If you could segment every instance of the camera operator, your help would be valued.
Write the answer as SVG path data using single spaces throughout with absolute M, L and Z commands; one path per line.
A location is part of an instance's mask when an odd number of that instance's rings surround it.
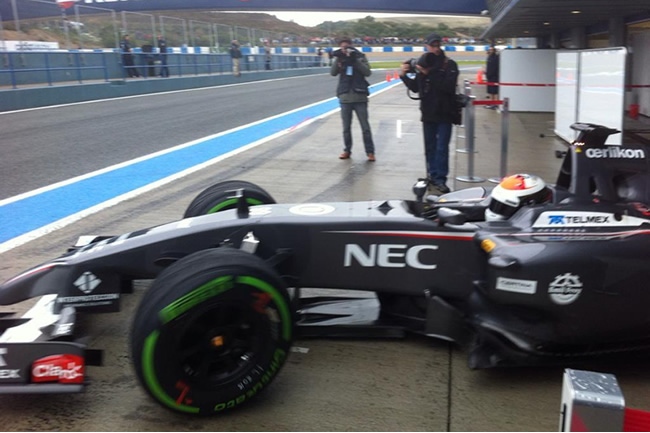
M 456 108 L 454 100 L 457 80 L 459 73 L 457 65 L 453 60 L 447 58 L 441 46 L 441 37 L 435 33 L 428 36 L 425 43 L 427 52 L 417 60 L 413 59 L 405 62 L 401 66 L 400 77 L 409 90 L 419 93 L 421 116 L 423 130 L 428 176 L 431 185 L 442 194 L 450 192 L 446 184 L 448 172 L 449 145 Z M 415 73 L 414 79 L 408 76 Z
M 368 92 L 369 83 L 364 78 L 372 74 L 366 57 L 359 51 L 352 47 L 351 39 L 342 39 L 339 44 L 340 48 L 332 53 L 333 59 L 330 72 L 333 77 L 339 75 L 339 81 L 337 89 L 337 95 L 339 99 L 343 124 L 344 151 L 340 154 L 339 159 L 350 159 L 352 144 L 351 124 L 353 110 L 356 114 L 362 129 L 364 145 L 368 161 L 375 161 L 375 150 L 368 118 Z

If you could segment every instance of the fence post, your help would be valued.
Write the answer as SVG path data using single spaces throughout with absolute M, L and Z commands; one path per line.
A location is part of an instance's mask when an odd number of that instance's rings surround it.
M 107 53 L 103 52 L 101 54 L 103 70 L 104 72 L 104 77 L 106 82 L 109 82 L 108 70 L 107 67 L 106 58 L 106 54 Z
M 466 127 L 467 121 L 469 114 L 469 108 L 470 104 L 469 103 L 464 107 L 463 123 L 460 127 L 465 129 L 465 135 L 460 135 L 457 137 L 465 139 L 468 134 L 468 131 Z M 465 79 L 464 82 L 464 93 L 468 98 L 471 97 L 471 85 L 469 84 L 469 80 Z M 468 147 L 464 148 L 457 148 L 456 151 L 458 153 L 468 153 Z M 465 142 L 467 146 L 467 139 Z
M 509 137 L 509 98 L 503 98 L 501 125 L 501 145 L 500 166 L 499 177 L 494 177 L 487 179 L 493 183 L 499 183 L 507 174 L 508 143 Z
M 485 178 L 475 177 L 474 174 L 474 163 L 475 145 L 474 140 L 475 118 L 475 110 L 473 102 L 476 98 L 474 96 L 470 96 L 468 104 L 467 103 L 466 139 L 468 158 L 468 176 L 457 176 L 455 179 L 462 182 L 475 183 L 485 182 Z
M 83 84 L 82 79 L 81 66 L 79 57 L 79 53 L 77 52 L 78 53 L 73 53 L 75 61 L 75 65 L 77 70 L 77 77 L 80 84 Z
M 48 82 L 48 86 L 52 86 L 53 85 L 52 83 L 50 66 L 49 59 L 49 53 L 45 52 L 47 53 L 44 53 L 44 57 L 45 62 L 46 72 Z
M 16 83 L 15 70 L 13 62 L 12 53 L 7 53 L 9 62 L 9 66 L 11 73 L 10 72 L 13 90 L 14 89 L 18 88 L 17 87 Z

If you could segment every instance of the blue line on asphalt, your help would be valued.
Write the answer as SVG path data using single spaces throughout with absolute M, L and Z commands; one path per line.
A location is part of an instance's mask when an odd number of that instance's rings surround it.
M 0 243 L 4 242 L 134 190 L 215 158 L 298 124 L 310 118 L 317 117 L 338 107 L 338 100 L 330 100 L 233 132 L 197 143 L 191 146 L 123 167 L 7 204 L 0 207 Z M 373 93 L 393 84 L 389 82 L 383 82 L 372 86 L 369 90 Z

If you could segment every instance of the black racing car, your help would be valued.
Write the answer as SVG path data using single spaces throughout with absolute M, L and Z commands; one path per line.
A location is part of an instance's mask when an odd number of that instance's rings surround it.
M 3 318 L 0 340 L 0 393 L 74 392 L 84 388 L 85 366 L 98 363 L 97 353 L 75 340 L 75 314 L 118 310 L 122 294 L 130 292 L 133 279 L 156 279 L 142 300 L 133 323 L 130 345 L 133 364 L 140 382 L 157 402 L 175 411 L 199 414 L 216 413 L 242 405 L 268 386 L 287 359 L 292 341 L 298 336 L 393 337 L 412 332 L 457 342 L 468 347 L 470 368 L 558 362 L 648 347 L 650 340 L 649 289 L 650 180 L 648 150 L 639 146 L 605 146 L 607 136 L 618 131 L 595 125 L 575 124 L 580 135 L 567 152 L 556 184 L 550 187 L 534 176 L 518 175 L 507 178 L 492 191 L 475 187 L 438 197 L 425 197 L 426 181 L 415 185 L 417 200 L 389 200 L 343 203 L 277 204 L 264 189 L 244 181 L 223 182 L 206 189 L 190 205 L 181 221 L 111 237 L 86 239 L 60 257 L 20 274 L 0 286 L 0 305 L 12 304 L 34 297 L 42 298 L 22 319 Z M 305 295 L 304 288 L 354 289 L 376 292 L 377 299 Z

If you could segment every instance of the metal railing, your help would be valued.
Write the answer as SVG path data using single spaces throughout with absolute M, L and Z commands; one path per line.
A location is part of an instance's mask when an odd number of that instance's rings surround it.
M 114 56 L 110 53 L 98 53 L 99 64 L 88 64 L 87 54 L 79 52 L 57 53 L 29 53 L 5 52 L 0 54 L 2 58 L 2 66 L 0 70 L 0 85 L 10 85 L 15 90 L 19 85 L 32 84 L 46 84 L 51 87 L 55 82 L 70 81 L 81 83 L 85 81 L 101 79 L 109 81 L 107 56 Z M 64 61 L 53 62 L 54 57 L 64 57 Z M 99 74 L 87 74 L 88 71 L 99 71 Z M 40 58 L 40 62 L 33 59 Z M 5 77 L 9 77 L 8 82 Z
M 233 69 L 232 60 L 229 54 L 220 54 L 168 53 L 164 55 L 156 53 L 130 53 L 133 59 L 133 66 L 125 66 L 125 53 L 116 52 L 97 52 L 71 51 L 69 52 L 0 52 L 0 87 L 10 87 L 14 89 L 26 86 L 44 85 L 52 86 L 58 83 L 81 83 L 92 81 L 107 82 L 113 80 L 125 80 L 131 75 L 148 78 L 164 75 L 171 77 L 182 77 L 204 75 L 231 74 Z M 269 66 L 264 54 L 244 55 L 239 66 L 243 73 L 273 70 L 320 67 L 318 56 L 308 55 L 273 55 Z M 161 74 L 166 66 L 168 74 Z M 129 70 L 137 72 L 130 74 Z
M 465 134 L 463 137 L 457 136 L 457 138 L 464 138 L 466 147 L 457 149 L 456 152 L 467 154 L 467 175 L 461 176 L 456 176 L 454 180 L 467 183 L 484 183 L 486 179 L 475 175 L 474 171 L 475 165 L 475 154 L 477 154 L 475 143 L 475 106 L 488 105 L 495 107 L 501 106 L 501 137 L 500 158 L 499 175 L 488 179 L 491 183 L 499 183 L 507 174 L 508 145 L 509 133 L 509 98 L 504 98 L 501 100 L 486 100 L 482 101 L 476 100 L 476 97 L 471 95 L 471 88 L 469 80 L 464 80 L 464 94 L 469 97 L 469 101 L 465 107 L 463 115 Z

